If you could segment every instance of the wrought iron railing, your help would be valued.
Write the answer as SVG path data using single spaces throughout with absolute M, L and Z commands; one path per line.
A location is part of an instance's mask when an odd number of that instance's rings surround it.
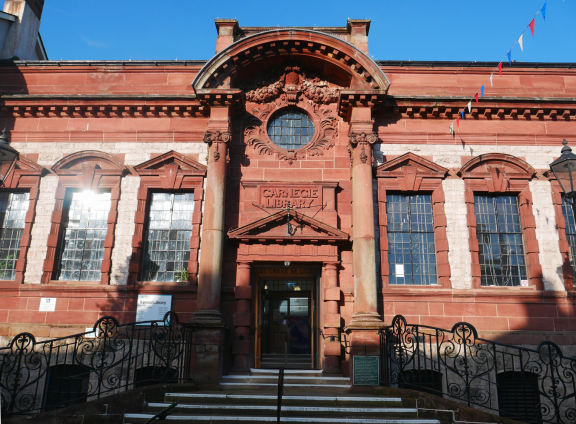
M 13 338 L 7 347 L 0 348 L 0 389 L 2 417 L 20 414 L 34 414 L 80 403 L 138 387 L 162 382 L 180 383 L 189 381 L 193 328 L 179 322 L 175 312 L 168 312 L 162 321 L 149 321 L 120 325 L 114 317 L 103 317 L 96 322 L 92 331 L 63 338 L 37 341 L 31 333 L 22 333 Z
M 564 356 L 559 346 L 549 341 L 544 341 L 534 348 L 513 346 L 479 338 L 476 330 L 470 323 L 458 322 L 449 330 L 422 325 L 409 325 L 402 315 L 397 315 L 389 328 L 381 332 L 381 384 L 431 393 L 506 417 L 530 423 L 576 424 L 576 359 Z

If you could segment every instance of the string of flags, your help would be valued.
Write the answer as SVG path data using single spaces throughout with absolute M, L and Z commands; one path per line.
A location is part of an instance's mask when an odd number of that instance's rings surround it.
M 475 101 L 477 106 L 479 103 L 479 96 L 484 97 L 486 85 L 489 80 L 490 84 L 490 87 L 493 88 L 493 78 L 497 69 L 499 76 L 502 76 L 503 68 L 503 63 L 506 59 L 511 67 L 512 65 L 512 49 L 518 44 L 523 52 L 523 36 L 529 27 L 533 38 L 535 34 L 535 20 L 538 15 L 541 14 L 544 22 L 546 18 L 546 10 L 547 0 L 544 3 L 524 29 L 519 37 L 508 51 L 497 66 L 483 83 L 470 100 L 465 107 L 458 112 L 456 119 L 451 122 L 449 129 L 449 133 L 454 135 L 454 123 L 456 123 L 458 130 L 460 126 L 460 120 L 465 118 L 467 109 L 470 114 L 472 110 L 472 101 Z

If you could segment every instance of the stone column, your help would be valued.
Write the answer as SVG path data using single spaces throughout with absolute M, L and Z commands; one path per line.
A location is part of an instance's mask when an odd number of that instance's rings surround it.
M 211 107 L 211 114 L 204 140 L 208 145 L 208 162 L 201 241 L 201 249 L 196 310 L 190 323 L 195 327 L 195 339 L 196 353 L 193 359 L 192 372 L 195 381 L 205 388 L 218 388 L 223 364 L 223 353 L 226 327 L 219 309 L 220 305 L 225 219 L 226 168 L 228 152 L 228 143 L 231 138 L 229 108 Z
M 352 324 L 371 322 L 382 324 L 377 305 L 376 251 L 375 244 L 375 234 L 372 167 L 372 148 L 378 138 L 372 129 L 373 125 L 370 108 L 353 108 L 349 137 L 349 148 L 352 160 L 352 180 L 353 202 L 352 208 L 353 222 L 353 251 L 354 273 L 354 314 L 352 320 Z
M 234 316 L 234 321 L 235 331 L 233 345 L 234 364 L 233 371 L 250 373 L 250 334 L 251 312 L 251 304 L 252 290 L 250 285 L 251 277 L 251 263 L 247 262 L 239 262 L 237 268 L 235 294 L 236 302 L 236 312 Z
M 208 165 L 201 239 L 201 254 L 199 268 L 197 307 L 195 314 L 195 320 L 221 321 L 220 304 L 221 285 L 225 223 L 225 207 L 226 173 L 228 143 L 231 137 L 229 113 L 228 108 L 212 108 L 208 129 L 203 139 L 208 145 Z
M 354 312 L 351 322 L 345 329 L 350 336 L 350 372 L 353 376 L 353 356 L 358 355 L 377 355 L 380 341 L 378 331 L 384 324 L 378 312 L 378 301 L 376 269 L 375 225 L 374 216 L 372 155 L 372 149 L 378 138 L 373 131 L 373 124 L 370 107 L 353 107 L 351 115 L 349 142 L 349 149 L 352 161 L 352 179 L 353 201 L 352 209 L 353 219 L 353 253 L 354 275 Z
M 322 284 L 324 292 L 324 327 L 323 331 L 324 337 L 324 356 L 323 373 L 341 373 L 340 365 L 341 347 L 340 339 L 341 317 L 339 311 L 339 302 L 341 298 L 341 292 L 338 286 L 338 263 L 325 263 L 322 275 Z

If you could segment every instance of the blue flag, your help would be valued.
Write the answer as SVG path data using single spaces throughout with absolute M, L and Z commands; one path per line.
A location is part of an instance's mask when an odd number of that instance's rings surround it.
M 544 20 L 545 20 L 546 6 L 547 3 L 545 2 L 541 9 L 541 12 Z
M 510 50 L 507 54 L 508 59 L 510 67 L 511 65 L 511 52 Z
M 482 85 L 480 89 L 481 91 L 482 97 L 484 97 L 484 85 Z
M 464 116 L 465 112 L 463 109 L 461 112 L 462 119 L 466 118 L 465 117 L 465 114 Z

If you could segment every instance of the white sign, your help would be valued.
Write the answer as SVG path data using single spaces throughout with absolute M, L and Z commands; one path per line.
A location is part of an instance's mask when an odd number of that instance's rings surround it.
M 86 328 L 85 329 L 85 333 L 84 338 L 94 338 L 98 337 L 99 331 L 98 327 L 95 332 L 93 328 L 94 327 L 88 327 Z
M 404 269 L 404 264 L 395 264 L 395 273 L 397 277 L 403 277 L 405 276 Z
M 521 280 L 521 286 L 524 287 L 528 287 L 529 285 L 528 280 Z
M 138 295 L 136 318 L 136 322 L 163 320 L 166 313 L 171 310 L 172 296 L 170 295 Z
M 57 298 L 41 298 L 40 307 L 39 306 L 39 311 L 48 311 L 52 312 L 55 311 L 56 306 Z

